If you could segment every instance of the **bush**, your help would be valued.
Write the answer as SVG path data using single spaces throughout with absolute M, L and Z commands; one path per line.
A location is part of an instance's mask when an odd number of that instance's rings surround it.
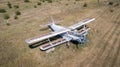
M 24 2 L 31 2 L 28 0 L 24 0 Z
M 0 9 L 0 13 L 5 13 L 7 11 L 4 9 Z
M 83 7 L 87 7 L 87 5 L 88 4 L 84 3 Z
M 68 2 L 67 4 L 64 5 L 68 6 Z
M 52 3 L 52 0 L 45 0 L 49 3 Z
M 7 14 L 4 14 L 4 19 L 9 19 L 11 17 Z
M 19 11 L 14 12 L 17 14 L 15 15 L 21 15 L 21 12 Z
M 112 5 L 113 5 L 113 2 L 112 1 L 107 4 Z
M 81 1 L 79 0 L 74 0 L 77 1 Z
M 15 14 L 14 19 L 18 19 L 18 16 L 16 15 Z
M 36 4 L 35 6 L 34 4 L 34 8 L 37 8 Z
M 111 12 L 115 11 L 111 9 L 110 12 Z
M 38 1 L 37 5 L 41 5 L 40 1 L 39 3 Z
M 8 2 L 7 5 L 9 8 L 12 8 L 12 6 L 10 2 Z
M 39 0 L 44 3 L 44 2 L 48 0 Z
M 14 9 L 15 7 L 16 9 L 20 7 L 18 5 L 14 5 Z
M 6 25 L 9 26 L 10 26 L 10 23 L 7 22 Z

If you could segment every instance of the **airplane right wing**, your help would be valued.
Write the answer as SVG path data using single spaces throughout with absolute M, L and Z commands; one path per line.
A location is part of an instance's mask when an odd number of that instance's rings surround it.
M 84 20 L 80 22 L 69 27 L 71 29 L 75 29 L 80 27 L 81 26 L 91 22 L 92 21 L 96 19 L 94 18 L 91 18 Z

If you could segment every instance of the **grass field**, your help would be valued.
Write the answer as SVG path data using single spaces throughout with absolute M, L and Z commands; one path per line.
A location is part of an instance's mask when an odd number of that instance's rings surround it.
M 59 0 L 61 1 L 54 0 L 54 2 L 50 3 L 44 2 L 46 3 L 42 3 L 42 5 L 37 5 L 37 8 L 33 8 L 39 0 L 33 0 L 29 3 L 25 3 L 21 0 L 19 1 L 15 0 L 1 0 L 0 3 L 0 8 L 5 8 L 10 16 L 10 19 L 6 20 L 3 17 L 4 13 L 0 13 L 0 63 L 0 67 L 119 67 L 120 65 L 120 9 L 120 1 L 118 0 L 100 0 L 99 6 L 97 0 L 82 0 L 78 1 L 72 0 Z M 40 25 L 46 24 L 49 20 L 49 16 L 54 16 L 52 17 L 56 20 L 62 20 L 61 26 L 62 25 L 67 27 L 87 18 L 91 18 L 94 17 L 97 19 L 88 25 L 91 29 L 89 32 L 88 38 L 89 42 L 82 46 L 81 46 L 77 49 L 75 45 L 71 43 L 69 44 L 71 44 L 69 49 L 66 48 L 65 44 L 56 47 L 54 52 L 47 53 L 45 52 L 40 50 L 39 47 L 32 49 L 24 42 L 25 39 L 42 34 L 50 32 L 50 30 L 46 30 L 42 31 L 41 32 L 39 24 Z M 21 7 L 17 10 L 21 11 L 21 14 L 17 20 L 14 19 L 15 8 L 9 9 L 6 5 L 8 1 L 9 1 L 13 4 L 17 4 Z M 108 5 L 109 1 L 113 1 L 113 5 Z M 83 7 L 84 3 L 87 3 L 87 7 Z M 7 21 L 11 24 L 10 25 L 6 25 Z M 117 2 L 119 5 L 115 6 Z

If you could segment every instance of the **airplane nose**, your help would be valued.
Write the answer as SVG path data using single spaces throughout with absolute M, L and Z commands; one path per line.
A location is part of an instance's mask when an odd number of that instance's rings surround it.
M 85 43 L 86 41 L 87 43 L 87 38 L 84 36 L 81 37 L 81 35 L 77 41 L 81 44 Z

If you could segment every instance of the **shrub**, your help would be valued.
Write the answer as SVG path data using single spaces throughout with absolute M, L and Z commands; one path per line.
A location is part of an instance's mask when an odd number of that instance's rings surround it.
M 44 3 L 45 1 L 46 0 L 41 1 Z
M 37 5 L 41 5 L 40 1 L 39 3 L 38 1 Z
M 19 11 L 14 12 L 17 14 L 15 15 L 21 15 L 21 12 Z
M 87 7 L 87 5 L 88 4 L 84 3 L 83 7 Z
M 113 2 L 111 1 L 107 4 L 112 5 L 113 5 Z
M 16 9 L 20 7 L 18 5 L 14 5 L 14 9 L 15 7 Z
M 7 11 L 4 9 L 0 9 L 0 13 L 5 13 Z
M 10 26 L 10 23 L 7 22 L 6 25 L 9 26 Z
M 111 9 L 110 12 L 111 12 L 115 11 Z
M 49 3 L 52 3 L 52 0 L 45 0 Z
M 9 19 L 11 17 L 7 14 L 4 14 L 4 19 Z
M 114 7 L 119 6 L 119 3 L 116 3 L 114 6 Z
M 24 0 L 24 2 L 31 2 L 28 0 Z
M 64 5 L 68 6 L 68 2 L 67 4 Z
M 9 2 L 8 1 L 7 6 L 10 8 L 12 8 L 12 4 Z
M 34 4 L 34 8 L 37 8 L 36 4 L 35 6 Z
M 77 1 L 81 1 L 79 0 L 74 0 Z
M 14 19 L 18 19 L 18 16 L 16 15 L 15 14 Z

